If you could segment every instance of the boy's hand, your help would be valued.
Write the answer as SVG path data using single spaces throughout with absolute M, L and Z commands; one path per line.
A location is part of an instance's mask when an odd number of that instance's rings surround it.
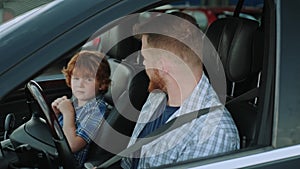
M 58 113 L 66 114 L 71 112 L 72 113 L 74 112 L 73 109 L 74 111 L 72 103 L 69 99 L 68 100 L 66 96 L 64 96 L 59 98 L 58 98 L 52 102 L 51 106 L 57 117 L 60 114 Z
M 74 109 L 72 103 L 70 99 L 66 99 L 68 98 L 65 96 L 63 97 L 62 97 L 57 107 L 64 116 L 69 115 L 73 116 L 74 114 Z

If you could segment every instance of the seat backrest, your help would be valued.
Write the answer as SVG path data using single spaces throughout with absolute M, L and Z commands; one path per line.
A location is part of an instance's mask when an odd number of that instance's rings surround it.
M 105 39 L 100 43 L 100 50 L 105 53 L 109 56 L 116 59 L 121 61 L 122 60 L 126 58 L 133 53 L 140 50 L 141 46 L 141 42 L 134 37 L 132 36 L 127 37 L 129 36 L 127 35 L 132 35 L 132 25 L 136 23 L 138 19 L 138 17 L 128 17 L 119 24 L 117 25 L 105 32 L 101 35 L 101 39 Z M 126 24 L 122 23 L 125 22 Z
M 105 95 L 105 100 L 108 104 L 108 110 L 105 116 L 105 119 L 100 127 L 93 144 L 88 159 L 90 162 L 95 161 L 99 162 L 109 158 L 114 154 L 116 154 L 127 147 L 130 138 L 132 133 L 141 108 L 145 101 L 148 95 L 147 89 L 148 79 L 146 78 L 144 73 L 129 63 L 121 62 L 115 59 L 107 59 L 110 65 L 111 71 L 111 75 L 112 83 L 108 91 Z
M 227 84 L 227 101 L 240 95 L 252 89 L 257 87 L 259 74 L 262 68 L 263 50 L 263 39 L 262 32 L 259 28 L 259 23 L 255 21 L 243 18 L 233 17 L 229 17 L 217 20 L 211 24 L 206 33 L 207 36 L 217 51 L 224 68 Z M 256 105 L 248 101 L 242 100 L 226 106 L 230 112 L 238 128 L 241 140 L 241 147 L 245 147 L 254 144 L 256 135 L 257 119 L 258 114 Z M 254 101 L 254 98 L 250 99 Z
M 261 63 L 256 61 L 261 61 L 262 57 L 258 55 L 254 55 L 253 46 L 254 35 L 258 28 L 258 22 L 251 20 L 242 18 L 234 17 L 229 17 L 217 20 L 211 24 L 206 33 L 207 37 L 208 37 L 218 53 L 223 65 L 226 75 L 228 88 L 227 89 L 228 93 L 226 94 L 231 95 L 232 82 L 239 83 L 247 80 L 252 75 L 256 74 L 260 71 L 261 67 Z M 248 90 L 246 87 L 244 90 Z

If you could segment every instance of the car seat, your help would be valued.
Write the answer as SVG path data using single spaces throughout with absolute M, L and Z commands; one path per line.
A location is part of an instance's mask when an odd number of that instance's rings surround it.
M 108 159 L 119 152 L 127 147 L 129 141 L 135 125 L 137 119 L 140 111 L 148 95 L 147 87 L 148 87 L 149 80 L 144 70 L 139 67 L 127 62 L 122 62 L 118 60 L 114 59 L 107 59 L 110 65 L 111 71 L 111 75 L 112 83 L 109 89 L 104 98 L 108 105 L 108 111 L 106 112 L 105 119 L 100 127 L 93 144 L 91 146 L 88 158 L 88 162 L 95 164 L 99 164 L 104 161 Z
M 259 113 L 257 110 L 257 94 L 252 95 L 246 94 L 254 90 L 258 90 L 259 84 L 259 75 L 262 68 L 263 52 L 263 33 L 259 26 L 258 22 L 253 20 L 236 17 L 229 17 L 217 20 L 211 24 L 206 33 L 207 36 L 216 50 L 219 56 L 224 68 L 227 84 L 227 89 L 226 106 L 230 112 L 237 126 L 241 141 L 241 147 L 243 148 L 255 144 L 257 134 L 256 130 L 258 123 Z M 231 99 L 235 101 L 230 103 L 229 103 Z

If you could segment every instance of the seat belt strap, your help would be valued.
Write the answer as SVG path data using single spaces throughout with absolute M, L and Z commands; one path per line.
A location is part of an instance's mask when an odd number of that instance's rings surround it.
M 239 0 L 237 4 L 235 9 L 233 17 L 234 16 L 235 17 L 239 17 L 239 15 L 243 6 L 244 0 Z
M 124 157 L 128 156 L 132 153 L 138 150 L 144 145 L 151 142 L 161 136 L 193 120 L 200 117 L 201 116 L 206 114 L 211 111 L 213 111 L 222 107 L 225 107 L 222 105 L 217 105 L 219 106 L 215 106 L 207 108 L 206 108 L 189 113 L 179 116 L 173 119 L 167 123 L 157 129 L 142 139 L 141 139 L 132 145 L 122 151 L 108 160 L 101 164 L 100 166 L 96 167 L 97 169 L 102 168 L 106 168 L 117 162 L 123 158 Z M 92 167 L 92 165 L 88 163 L 84 165 L 88 168 Z
M 254 98 L 258 96 L 259 90 L 259 88 L 254 88 L 250 90 L 230 100 L 226 102 L 226 106 L 228 106 L 228 105 L 243 101 L 249 100 Z

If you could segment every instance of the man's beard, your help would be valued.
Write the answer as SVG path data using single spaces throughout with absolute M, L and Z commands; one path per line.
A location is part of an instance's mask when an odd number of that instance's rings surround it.
M 148 69 L 147 72 L 148 75 L 150 80 L 148 88 L 148 91 L 151 92 L 155 90 L 162 90 L 163 92 L 167 92 L 166 89 L 165 81 L 164 80 L 159 73 L 159 70 L 155 69 Z

